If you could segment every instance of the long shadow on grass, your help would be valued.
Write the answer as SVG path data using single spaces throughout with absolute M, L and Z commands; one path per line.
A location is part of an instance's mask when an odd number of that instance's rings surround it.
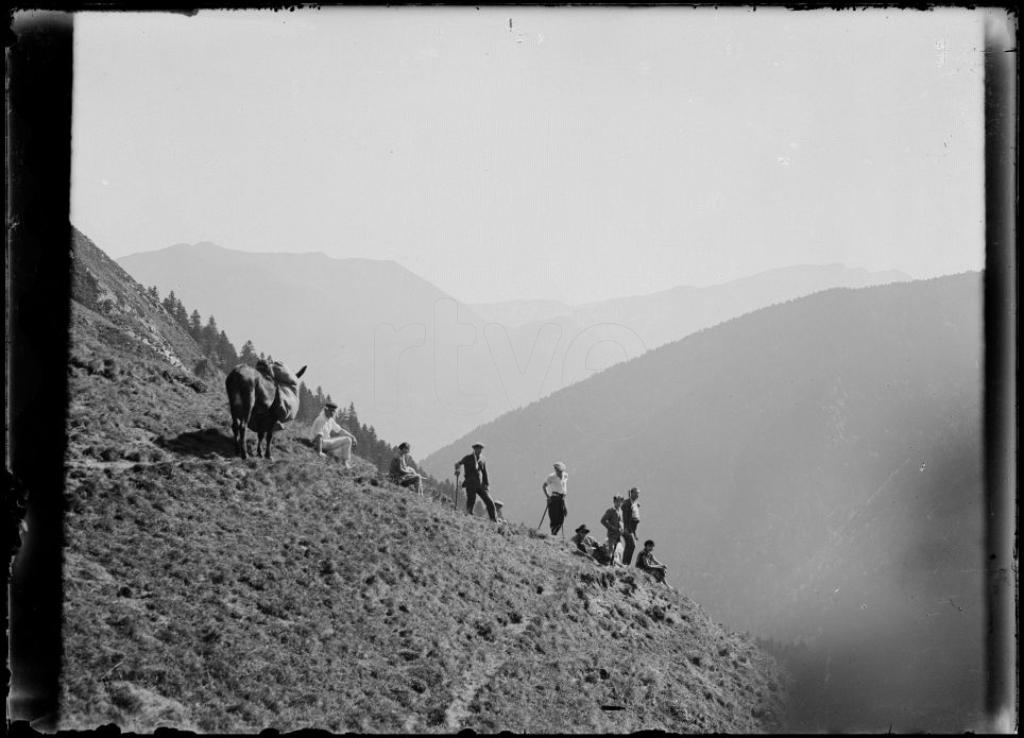
M 154 442 L 162 448 L 170 452 L 192 456 L 204 459 L 218 458 L 232 458 L 236 456 L 234 439 L 219 429 L 213 428 L 207 428 L 200 430 L 183 433 L 174 438 L 158 438 Z

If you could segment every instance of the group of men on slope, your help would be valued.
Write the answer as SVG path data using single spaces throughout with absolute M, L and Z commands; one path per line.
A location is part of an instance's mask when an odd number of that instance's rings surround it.
M 640 516 L 638 488 L 632 487 L 627 496 L 613 495 L 613 504 L 600 519 L 607 532 L 606 542 L 603 546 L 589 536 L 589 529 L 584 525 L 578 526 L 572 539 L 578 550 L 599 562 L 615 566 L 630 565 L 635 551 Z M 459 476 L 463 476 L 462 487 L 466 490 L 465 512 L 472 515 L 478 498 L 482 501 L 491 520 L 497 523 L 501 504 L 491 498 L 486 461 L 482 455 L 484 444 L 477 442 L 472 445 L 472 452 L 455 462 L 454 469 L 457 487 Z M 312 428 L 314 450 L 322 457 L 332 456 L 342 461 L 346 469 L 351 468 L 350 459 L 356 438 L 334 420 L 337 404 L 327 402 L 323 411 L 314 421 Z M 562 529 L 567 514 L 568 476 L 564 462 L 554 462 L 553 472 L 547 476 L 541 486 L 547 499 L 545 514 L 549 517 L 551 534 L 556 536 Z M 411 487 L 420 495 L 423 491 L 423 478 L 411 461 L 409 443 L 402 442 L 389 468 L 389 480 L 403 487 Z M 659 581 L 664 581 L 666 569 L 653 555 L 654 541 L 647 540 L 637 558 L 636 566 L 651 573 Z
M 636 546 L 637 530 L 640 520 L 639 491 L 636 486 L 629 490 L 628 497 L 613 495 L 613 506 L 606 511 L 601 520 L 607 532 L 606 542 L 603 546 L 588 535 L 590 531 L 585 524 L 578 527 L 572 540 L 579 551 L 598 562 L 616 566 L 627 566 L 631 563 Z M 568 476 L 564 462 L 554 462 L 554 470 L 542 484 L 542 490 L 547 498 L 547 511 L 552 535 L 557 535 L 562 528 L 567 514 Z M 650 573 L 660 582 L 664 582 L 666 567 L 653 556 L 654 540 L 647 540 L 637 558 L 636 566 Z

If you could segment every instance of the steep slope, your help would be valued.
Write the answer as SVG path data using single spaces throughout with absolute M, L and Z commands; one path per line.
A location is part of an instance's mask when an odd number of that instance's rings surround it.
M 82 304 L 76 289 L 72 363 L 66 497 L 61 729 L 83 729 L 113 722 L 125 730 L 149 732 L 161 725 L 199 731 L 240 732 L 317 726 L 339 732 L 555 731 L 761 731 L 775 726 L 786 687 L 774 663 L 747 638 L 726 632 L 689 599 L 635 571 L 608 571 L 569 553 L 564 543 L 534 535 L 523 526 L 495 526 L 393 488 L 361 459 L 350 473 L 314 457 L 294 426 L 282 432 L 274 463 L 233 458 L 223 393 L 147 348 L 132 321 L 157 322 L 159 305 L 104 317 Z M 96 254 L 76 260 L 76 269 L 98 273 Z
M 376 428 L 386 437 L 407 440 L 426 454 L 472 428 L 622 360 L 744 312 L 828 287 L 860 285 L 902 278 L 898 273 L 869 273 L 837 266 L 788 268 L 717 287 L 676 289 L 656 294 L 580 306 L 557 318 L 558 305 L 525 301 L 473 308 L 462 304 L 394 262 L 359 259 L 333 259 L 321 254 L 253 254 L 202 243 L 131 255 L 118 260 L 139 282 L 176 295 L 205 316 L 213 314 L 222 328 L 240 342 L 251 338 L 259 346 L 277 344 L 276 358 L 308 366 L 307 385 L 332 387 L 335 396 L 374 416 Z M 530 313 L 539 310 L 543 319 L 519 325 Z
M 195 343 L 140 285 L 84 235 L 72 227 L 72 281 L 74 322 L 88 321 L 91 327 L 81 334 L 89 341 L 95 337 L 107 340 L 118 340 L 119 347 L 138 356 L 163 359 L 173 367 L 191 370 L 202 355 Z M 122 334 L 127 340 L 120 340 Z
M 981 554 L 981 278 L 975 273 L 933 280 L 857 290 L 833 290 L 765 309 L 699 333 L 608 370 L 480 428 L 424 461 L 425 469 L 444 474 L 473 437 L 485 440 L 494 485 L 510 518 L 533 522 L 540 517 L 543 499 L 536 488 L 556 458 L 567 462 L 572 482 L 569 524 L 595 523 L 613 495 L 635 484 L 641 489 L 642 536 L 657 539 L 660 556 L 673 568 L 674 582 L 729 625 L 769 637 L 808 642 L 832 677 L 812 672 L 807 689 L 816 691 L 800 718 L 802 727 L 822 729 L 831 718 L 849 719 L 844 728 L 963 729 L 980 704 L 982 623 Z

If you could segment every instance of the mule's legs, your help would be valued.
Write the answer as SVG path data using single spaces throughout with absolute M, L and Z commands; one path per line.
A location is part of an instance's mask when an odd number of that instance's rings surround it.
M 244 419 L 232 417 L 232 428 L 236 452 L 244 459 L 247 458 L 247 453 L 245 440 L 246 432 L 246 423 Z
M 265 457 L 267 460 L 271 460 L 271 445 L 273 434 L 273 427 L 267 432 L 266 436 Z
M 257 440 L 256 455 L 260 457 L 264 455 L 261 449 L 263 443 L 264 437 L 264 433 L 257 430 Z

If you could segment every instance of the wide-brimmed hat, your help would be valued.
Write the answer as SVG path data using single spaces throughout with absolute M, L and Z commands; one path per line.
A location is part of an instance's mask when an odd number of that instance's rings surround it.
M 484 444 L 479 442 L 475 442 L 477 443 L 473 443 L 471 447 L 475 449 L 476 448 L 485 448 Z
M 337 409 L 338 405 L 332 402 L 329 402 L 325 403 L 325 409 Z
M 590 532 L 589 528 L 586 527 L 585 524 L 581 524 L 575 531 L 577 533 L 586 535 L 585 534 Z
M 556 470 L 565 471 L 566 469 L 566 465 L 562 462 L 556 462 L 552 465 Z

